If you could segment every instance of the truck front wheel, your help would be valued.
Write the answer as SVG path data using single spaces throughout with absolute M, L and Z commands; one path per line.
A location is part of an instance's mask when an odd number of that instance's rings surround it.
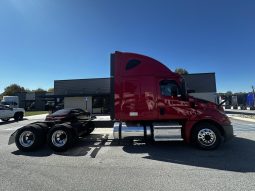
M 54 127 L 48 132 L 47 138 L 47 142 L 50 148 L 55 151 L 57 152 L 61 152 L 65 151 L 73 144 L 74 140 L 74 138 L 72 134 L 71 130 L 64 126 L 58 126 L 58 125 Z
M 24 127 L 19 130 L 18 131 L 15 137 L 15 142 L 18 149 L 25 152 L 30 151 L 32 151 L 43 145 L 44 139 L 44 134 L 43 130 L 39 127 L 35 127 L 27 126 L 29 127 Z
M 222 137 L 220 132 L 216 126 L 212 124 L 208 123 L 201 123 L 194 127 L 194 128 L 192 132 L 192 141 L 198 148 L 206 150 L 211 150 L 215 149 L 220 146 L 220 145 L 222 141 Z

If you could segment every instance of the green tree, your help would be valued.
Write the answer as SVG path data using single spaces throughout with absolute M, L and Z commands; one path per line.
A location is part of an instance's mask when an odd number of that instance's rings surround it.
M 5 88 L 3 93 L 1 94 L 4 96 L 12 96 L 16 94 L 14 93 L 17 93 L 26 92 L 24 87 L 21 86 L 16 84 L 12 84 L 10 85 Z
M 226 95 L 232 95 L 233 94 L 232 91 L 228 91 L 227 90 Z
M 25 90 L 27 93 L 31 93 L 33 91 L 29 90 L 31 89 L 25 88 Z
M 49 88 L 47 92 L 54 93 L 54 88 Z
M 185 75 L 189 73 L 188 72 L 186 69 L 180 68 L 176 68 L 175 71 L 175 73 L 177 73 L 181 75 Z
M 35 92 L 42 93 L 47 91 L 41 88 L 37 88 L 37 89 L 31 91 L 33 92 Z

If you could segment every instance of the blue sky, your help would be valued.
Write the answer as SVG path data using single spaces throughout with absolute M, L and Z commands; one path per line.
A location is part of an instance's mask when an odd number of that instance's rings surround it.
M 218 92 L 224 92 L 230 90 L 234 92 L 243 91 L 251 91 L 251 84 L 255 85 L 255 1 L 251 0 L 238 1 L 232 0 L 227 1 L 221 0 L 124 0 L 11 0 L 0 0 L 0 64 L 1 68 L 0 81 L 0 93 L 8 84 L 15 83 L 30 89 L 42 88 L 46 89 L 54 86 L 54 80 L 61 79 L 73 79 L 103 77 L 109 77 L 109 55 L 116 50 L 140 53 L 150 56 L 160 61 L 173 70 L 178 67 L 186 68 L 190 73 L 215 72 Z

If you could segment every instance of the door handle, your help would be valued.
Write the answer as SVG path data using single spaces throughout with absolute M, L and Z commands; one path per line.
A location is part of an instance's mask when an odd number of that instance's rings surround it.
M 164 115 L 165 113 L 165 108 L 160 108 L 160 115 Z

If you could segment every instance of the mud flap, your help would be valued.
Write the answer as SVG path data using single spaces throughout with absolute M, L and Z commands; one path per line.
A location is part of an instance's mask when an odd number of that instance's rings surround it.
M 15 138 L 18 131 L 17 129 L 15 132 L 11 134 L 10 139 L 9 137 L 8 145 L 10 145 L 14 143 L 15 143 Z

